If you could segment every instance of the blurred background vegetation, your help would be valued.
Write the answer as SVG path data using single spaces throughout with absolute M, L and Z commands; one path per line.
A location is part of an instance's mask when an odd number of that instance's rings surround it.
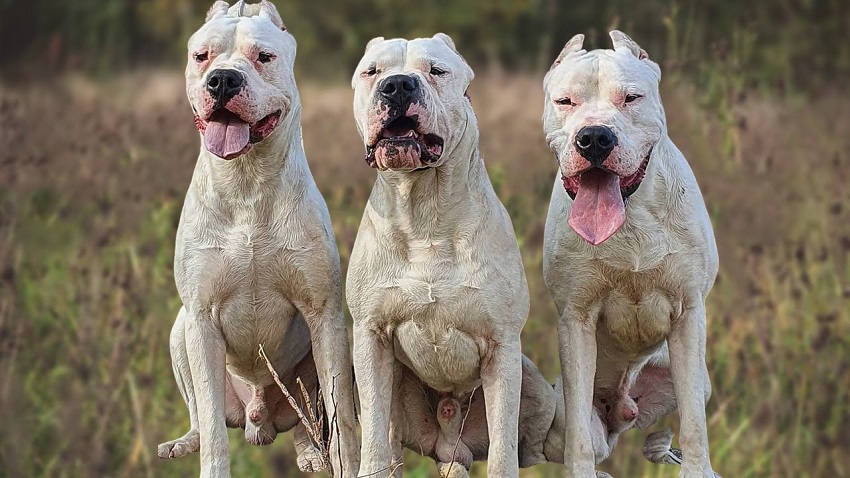
M 300 65 L 302 71 L 344 78 L 358 61 L 366 42 L 374 36 L 423 36 L 442 30 L 464 46 L 464 56 L 476 66 L 495 65 L 513 70 L 537 70 L 547 67 L 565 40 L 577 32 L 586 32 L 588 47 L 607 46 L 607 31 L 617 27 L 642 40 L 643 46 L 668 63 L 697 72 L 718 60 L 732 61 L 748 86 L 783 88 L 817 86 L 838 76 L 850 74 L 850 45 L 845 36 L 850 27 L 845 0 L 762 0 L 747 2 L 724 0 L 598 0 L 581 2 L 552 0 L 497 0 L 481 1 L 429 0 L 288 0 L 277 5 L 290 31 L 299 39 L 300 55 L 311 60 Z M 186 39 L 198 26 L 211 2 L 207 0 L 1 0 L 0 37 L 4 46 L 0 58 L 3 63 L 60 69 L 70 67 L 105 74 L 113 73 L 115 68 L 155 64 L 175 65 L 183 60 Z
M 565 41 L 577 32 L 587 34 L 587 47 L 608 47 L 607 30 L 621 28 L 639 42 L 663 67 L 662 91 L 671 135 L 693 166 L 709 207 L 721 254 L 721 272 L 709 300 L 708 361 L 714 389 L 708 412 L 713 464 L 726 477 L 850 477 L 850 263 L 850 100 L 845 91 L 850 72 L 850 7 L 846 0 L 643 0 L 554 1 L 275 0 L 285 22 L 300 44 L 296 69 L 304 107 L 304 139 L 311 168 L 328 203 L 344 267 L 375 175 L 362 161 L 362 147 L 352 119 L 349 77 L 367 41 L 374 36 L 414 36 L 448 32 L 478 73 L 470 92 L 481 126 L 482 151 L 497 192 L 511 214 L 524 257 L 532 300 L 531 314 L 523 334 L 523 348 L 550 380 L 558 374 L 554 308 L 541 278 L 543 224 L 556 167 L 541 135 L 542 75 Z M 171 271 L 176 222 L 200 144 L 183 91 L 182 71 L 187 37 L 198 27 L 212 0 L 0 0 L 0 219 L 0 477 L 149 477 L 198 475 L 198 456 L 159 462 L 155 445 L 185 433 L 189 418 L 171 374 L 167 335 L 179 305 Z M 231 431 L 233 476 L 298 476 L 290 438 L 281 436 L 271 447 L 251 447 Z M 677 468 L 647 465 L 639 454 L 644 434 L 633 430 L 602 467 L 617 477 L 675 477 Z M 408 453 L 404 465 L 409 476 L 434 476 L 434 464 Z M 561 468 L 551 464 L 524 471 L 524 476 L 564 476 Z M 677 426 L 675 414 L 659 425 Z M 483 464 L 474 465 L 474 474 L 484 476 Z

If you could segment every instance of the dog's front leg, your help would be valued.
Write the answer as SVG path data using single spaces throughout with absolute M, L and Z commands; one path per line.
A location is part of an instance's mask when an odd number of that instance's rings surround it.
M 583 315 L 568 311 L 562 315 L 559 325 L 560 358 L 562 369 L 565 411 L 565 441 L 564 460 L 568 476 L 579 478 L 590 478 L 596 476 L 594 468 L 596 454 L 593 446 L 591 433 L 592 415 L 595 411 L 593 405 L 593 391 L 596 368 L 597 343 L 594 321 L 587 320 Z
M 385 477 L 391 474 L 393 463 L 393 451 L 389 441 L 391 408 L 393 385 L 394 360 L 391 336 L 382 336 L 382 331 L 374 330 L 366 323 L 356 321 L 354 327 L 354 365 L 360 401 L 360 419 L 362 435 L 361 457 L 359 477 L 374 476 Z
M 488 360 L 481 369 L 482 386 L 485 399 L 489 441 L 487 475 L 495 477 L 518 477 L 518 433 L 519 405 L 522 382 L 522 358 L 519 341 L 497 344 L 491 352 Z
M 705 406 L 711 392 L 705 360 L 706 341 L 705 320 L 705 307 L 702 297 L 694 297 L 687 302 L 684 314 L 673 326 L 668 340 L 672 377 L 680 415 L 680 444 L 684 456 L 679 476 L 691 478 L 701 476 L 711 478 L 715 476 L 711 469 L 705 411 Z
M 185 338 L 197 408 L 200 438 L 201 478 L 225 478 L 230 476 L 229 458 L 230 454 L 225 419 L 226 348 L 222 334 L 211 312 L 190 308 L 185 323 Z
M 304 315 L 310 331 L 314 359 L 323 396 L 325 409 L 331 423 L 330 441 L 328 449 L 333 475 L 342 478 L 355 478 L 359 465 L 359 453 L 355 426 L 352 367 L 348 335 L 342 310 L 338 308 L 328 308 L 325 313 L 314 315 Z
M 158 445 L 158 456 L 163 459 L 176 458 L 199 451 L 198 413 L 189 360 L 186 348 L 185 325 L 187 313 L 185 307 L 181 307 L 170 334 L 170 347 L 172 367 L 179 390 L 188 408 L 190 420 L 190 429 L 183 437 Z

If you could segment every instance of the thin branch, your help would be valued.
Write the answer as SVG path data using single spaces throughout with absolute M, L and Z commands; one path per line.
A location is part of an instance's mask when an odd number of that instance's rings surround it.
M 312 431 L 311 436 L 317 437 L 321 437 L 321 441 L 314 443 L 321 453 L 322 461 L 326 468 L 330 470 L 330 462 L 328 446 L 324 441 L 324 437 L 322 432 L 324 417 L 322 416 L 324 400 L 321 394 L 321 387 L 317 387 L 316 406 L 318 410 L 314 412 L 312 405 L 312 401 L 300 377 L 296 377 L 296 381 L 300 388 L 303 400 L 307 404 Z
M 300 377 L 296 377 L 296 381 L 299 386 L 304 404 L 307 406 L 307 410 L 309 415 L 310 423 L 315 424 L 317 420 L 314 412 L 312 408 L 310 399 L 306 389 Z
M 290 405 L 294 410 L 313 441 L 319 449 L 322 454 L 325 467 L 328 470 L 329 464 L 325 458 L 326 453 L 326 448 L 324 442 L 321 438 L 321 434 L 317 435 L 313 426 L 303 412 L 301 408 L 285 386 L 281 381 L 278 374 L 268 359 L 264 351 L 263 345 L 259 344 L 259 356 L 265 360 L 268 369 L 272 375 L 274 380 L 288 401 Z M 310 406 L 309 402 L 305 405 Z

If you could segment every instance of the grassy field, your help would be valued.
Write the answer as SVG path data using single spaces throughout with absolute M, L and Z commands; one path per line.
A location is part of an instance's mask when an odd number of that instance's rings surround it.
M 198 475 L 198 456 L 168 462 L 156 459 L 156 444 L 186 432 L 189 418 L 171 374 L 167 336 L 179 305 L 171 273 L 175 227 L 199 145 L 178 72 L 146 71 L 98 82 L 68 75 L 46 83 L 8 87 L 0 91 L 0 422 L 0 477 L 158 477 Z M 709 300 L 708 362 L 714 390 L 708 413 L 714 467 L 725 477 L 850 477 L 850 262 L 850 165 L 850 100 L 843 93 L 776 98 L 730 87 L 709 95 L 672 76 L 663 82 L 670 134 L 692 164 L 712 216 L 721 253 L 721 272 Z M 470 91 L 480 122 L 483 155 L 496 190 L 512 216 L 525 261 L 532 300 L 531 314 L 523 334 L 524 351 L 552 381 L 558 373 L 554 308 L 541 275 L 543 226 L 556 165 L 545 145 L 541 125 L 541 78 L 480 72 Z M 346 85 L 302 82 L 305 142 L 309 163 L 328 204 L 345 266 L 375 173 L 365 165 L 351 113 L 352 93 Z M 264 448 L 248 446 L 238 431 L 231 431 L 233 476 L 298 476 L 289 434 Z M 679 469 L 646 464 L 640 453 L 644 434 L 632 430 L 602 468 L 617 477 L 675 477 Z M 408 476 L 435 476 L 434 463 L 407 453 L 405 466 Z M 548 465 L 524 471 L 523 476 L 564 476 L 560 466 Z M 484 477 L 484 464 L 475 464 L 476 475 Z M 661 423 L 676 427 L 675 415 Z

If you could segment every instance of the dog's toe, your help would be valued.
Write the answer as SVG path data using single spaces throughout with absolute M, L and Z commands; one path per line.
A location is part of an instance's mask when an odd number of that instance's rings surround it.
M 302 472 L 312 473 L 321 471 L 326 468 L 325 463 L 321 455 L 320 451 L 311 445 L 300 453 L 297 457 L 297 465 Z
M 469 478 L 468 470 L 465 466 L 459 463 L 456 462 L 452 463 L 438 463 L 438 470 L 440 478 Z
M 178 458 L 193 453 L 198 452 L 200 447 L 199 436 L 198 431 L 193 429 L 182 437 L 159 445 L 157 454 L 160 459 L 167 459 Z
M 658 464 L 667 464 L 680 465 L 682 462 L 682 454 L 681 450 L 672 447 L 673 431 L 669 428 L 649 434 L 644 442 L 643 455 L 648 461 Z

